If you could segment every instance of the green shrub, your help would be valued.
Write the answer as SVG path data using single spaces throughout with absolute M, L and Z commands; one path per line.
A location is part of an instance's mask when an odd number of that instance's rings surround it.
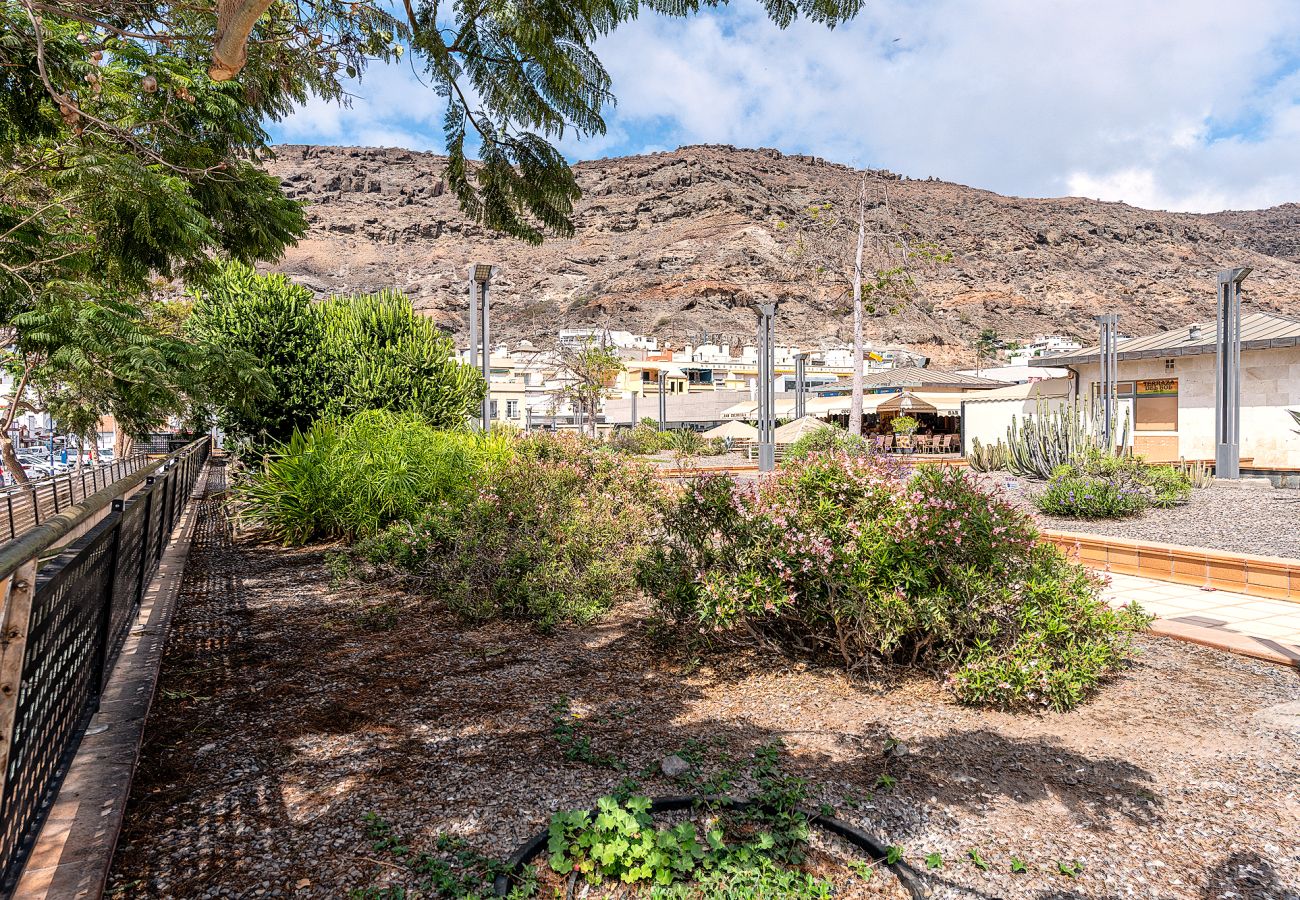
M 832 425 L 827 425 L 802 436 L 789 445 L 784 454 L 784 461 L 800 460 L 812 454 L 833 451 L 842 452 L 854 456 L 869 456 L 873 451 L 868 439 Z
M 1166 465 L 1149 466 L 1139 457 L 1090 449 L 1071 462 L 1056 467 L 1046 489 L 1032 498 L 1038 509 L 1051 515 L 1073 518 L 1115 518 L 1136 515 L 1150 506 L 1166 508 L 1187 500 L 1192 490 L 1192 478 L 1175 467 Z
M 217 351 L 238 351 L 254 359 L 265 374 L 270 393 L 252 398 L 235 383 L 213 386 L 219 421 L 232 437 L 287 442 L 294 430 L 306 430 L 320 415 L 341 416 L 372 409 L 415 412 L 436 428 L 458 428 L 477 410 L 485 389 L 481 375 L 455 358 L 452 342 L 430 319 L 416 312 L 407 298 L 394 291 L 315 302 L 310 291 L 278 275 L 260 275 L 244 264 L 228 263 L 203 285 L 187 327 L 196 340 Z
M 1054 475 L 1043 492 L 1034 496 L 1033 501 L 1037 508 L 1048 514 L 1072 518 L 1121 518 L 1138 514 L 1148 505 L 1140 487 L 1123 484 L 1112 478 L 1075 473 L 1069 466 L 1062 466 L 1066 471 Z
M 232 262 L 221 266 L 199 293 L 186 327 L 196 341 L 230 353 L 250 354 L 264 372 L 271 392 L 264 396 L 249 396 L 232 385 L 216 385 L 213 389 L 220 407 L 217 420 L 233 439 L 248 438 L 287 442 L 296 430 L 308 430 L 324 410 L 331 394 L 328 361 L 322 351 L 323 327 L 315 311 L 312 292 L 280 275 L 261 275 L 245 264 Z
M 641 583 L 669 615 L 718 639 L 780 647 L 837 662 L 851 672 L 862 672 L 884 662 L 955 674 L 947 684 L 961 700 L 1009 706 L 1033 704 L 1062 709 L 1072 706 L 1096 683 L 1122 666 L 1130 655 L 1130 636 L 1147 621 L 1138 610 L 1110 610 L 1099 597 L 1100 583 L 1052 547 L 1041 543 L 1029 517 L 984 493 L 965 474 L 951 468 L 923 466 L 904 484 L 871 459 L 824 453 L 795 461 L 750 487 L 723 477 L 701 478 L 662 511 L 663 540 L 641 565 Z M 975 677 L 1030 659 L 1038 681 Z
M 609 444 L 611 448 L 618 452 L 636 455 L 646 455 L 655 453 L 668 448 L 668 432 L 659 432 L 656 426 L 642 422 L 631 428 L 617 428 L 611 434 Z
M 895 434 L 909 436 L 913 434 L 919 429 L 920 425 L 919 421 L 914 417 L 906 415 L 900 415 L 894 417 L 891 421 L 891 428 Z
M 574 440 L 538 437 L 497 468 L 464 503 L 436 503 L 357 546 L 357 554 L 380 573 L 396 574 L 466 618 L 481 621 L 501 617 L 527 618 L 546 628 L 561 622 L 589 622 L 620 601 L 636 595 L 635 570 L 650 536 L 648 507 L 657 487 L 647 468 L 589 448 Z
M 288 442 L 269 451 L 260 468 L 247 474 L 236 487 L 242 521 L 263 529 L 269 536 L 287 545 L 300 545 L 315 539 L 366 537 L 395 521 L 417 517 L 430 504 L 458 500 L 470 493 L 487 469 L 501 465 L 511 454 L 510 438 L 433 429 L 417 414 L 374 410 L 336 421 L 320 421 L 304 433 L 295 432 Z

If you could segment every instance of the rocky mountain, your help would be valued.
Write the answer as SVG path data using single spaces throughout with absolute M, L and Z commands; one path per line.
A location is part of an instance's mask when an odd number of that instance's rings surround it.
M 849 339 L 852 309 L 846 286 L 856 239 L 856 204 L 860 175 L 847 167 L 811 157 L 721 146 L 689 146 L 672 152 L 580 163 L 575 168 L 584 195 L 577 208 L 575 236 L 533 246 L 492 234 L 464 219 L 442 181 L 443 157 L 395 149 L 282 146 L 268 166 L 291 195 L 307 202 L 311 231 L 276 267 L 320 294 L 372 291 L 390 285 L 406 292 L 418 308 L 464 338 L 467 310 L 466 274 L 473 261 L 500 265 L 492 290 L 494 337 L 543 341 L 560 327 L 594 324 L 652 334 L 676 342 L 753 339 L 755 300 L 779 298 L 778 340 L 809 345 Z M 1008 340 L 1048 332 L 1093 339 L 1096 313 L 1118 310 L 1124 334 L 1141 334 L 1213 318 L 1215 273 L 1230 266 L 1253 265 L 1245 300 L 1252 308 L 1300 314 L 1300 206 L 1207 215 L 1165 213 L 1077 198 L 1024 200 L 936 180 L 913 180 L 874 170 L 866 178 L 868 271 L 905 267 L 912 284 L 888 278 L 865 330 L 878 343 L 909 343 L 946 363 L 969 358 L 971 341 L 986 327 Z
M 1210 215 L 1210 219 L 1237 237 L 1245 246 L 1264 254 L 1300 262 L 1300 203 L 1289 203 L 1267 209 L 1251 211 L 1227 211 Z

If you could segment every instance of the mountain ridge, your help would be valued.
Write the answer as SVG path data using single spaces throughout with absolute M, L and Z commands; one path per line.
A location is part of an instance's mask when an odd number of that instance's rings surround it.
M 534 247 L 488 232 L 462 215 L 440 176 L 445 157 L 401 149 L 282 145 L 266 166 L 290 195 L 308 202 L 309 233 L 275 266 L 321 295 L 396 288 L 409 294 L 417 307 L 464 340 L 467 310 L 466 271 L 475 260 L 501 265 L 492 290 L 494 339 L 546 341 L 559 327 L 593 325 L 631 330 L 682 343 L 708 339 L 753 340 L 753 301 L 779 298 L 778 339 L 783 343 L 842 343 L 851 336 L 851 315 L 844 277 L 856 239 L 856 197 L 861 171 L 816 157 L 717 145 L 696 145 L 660 153 L 580 162 L 573 167 L 584 196 L 575 207 L 575 234 Z M 896 266 L 905 248 L 936 248 L 951 255 L 949 263 L 912 263 L 916 287 L 905 296 L 883 301 L 865 323 L 868 339 L 880 344 L 909 344 L 943 362 L 967 361 L 979 330 L 991 327 L 1009 341 L 1058 332 L 1089 342 L 1096 331 L 1091 317 L 1105 311 L 1121 312 L 1121 332 L 1135 335 L 1214 318 L 1215 274 L 1226 267 L 1251 265 L 1245 301 L 1253 309 L 1300 314 L 1300 204 L 1207 214 L 1172 213 L 1083 198 L 1020 198 L 934 179 L 909 179 L 884 170 L 868 170 L 868 270 Z

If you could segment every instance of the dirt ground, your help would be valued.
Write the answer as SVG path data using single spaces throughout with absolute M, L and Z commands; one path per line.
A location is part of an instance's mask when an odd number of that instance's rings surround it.
M 599 625 L 543 635 L 513 623 L 466 628 L 433 608 L 413 606 L 389 589 L 331 585 L 322 550 L 286 551 L 232 536 L 219 498 L 203 501 L 177 618 L 110 882 L 110 896 L 139 898 L 266 897 L 337 898 L 369 886 L 403 883 L 403 873 L 366 840 L 364 815 L 376 812 L 423 849 L 440 833 L 460 835 L 478 852 L 503 857 L 560 809 L 588 808 L 629 774 L 654 771 L 642 784 L 652 796 L 682 792 L 657 770 L 662 759 L 696 740 L 717 753 L 743 754 L 778 738 L 789 750 L 789 765 L 843 818 L 895 845 L 915 864 L 937 851 L 945 862 L 926 876 L 935 897 L 1122 898 L 1300 898 L 1300 673 L 1164 639 L 1144 639 L 1142 660 L 1082 709 L 1068 714 L 1014 714 L 959 707 L 931 677 L 868 685 L 780 658 L 699 656 L 650 636 L 634 609 Z M 595 752 L 618 758 L 626 771 L 566 759 L 553 732 L 554 704 L 566 696 Z M 1058 861 L 1082 864 L 1076 878 L 1060 874 Z M 990 866 L 979 870 L 966 856 L 974 848 Z M 1027 874 L 1010 873 L 1012 855 L 1027 863 Z M 884 773 L 898 780 L 891 790 L 877 786 Z M 884 748 L 890 737 L 901 743 L 887 759 Z

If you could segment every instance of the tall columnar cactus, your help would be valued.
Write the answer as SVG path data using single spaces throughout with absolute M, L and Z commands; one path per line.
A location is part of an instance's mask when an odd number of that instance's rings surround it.
M 1071 461 L 1089 447 L 1095 446 L 1096 440 L 1085 411 L 1076 404 L 1063 404 L 1055 409 L 1049 409 L 1047 403 L 1040 399 L 1035 414 L 1024 418 L 1022 423 L 1013 419 L 1007 434 L 1007 464 L 1010 471 L 1023 477 L 1048 479 L 1056 467 Z

